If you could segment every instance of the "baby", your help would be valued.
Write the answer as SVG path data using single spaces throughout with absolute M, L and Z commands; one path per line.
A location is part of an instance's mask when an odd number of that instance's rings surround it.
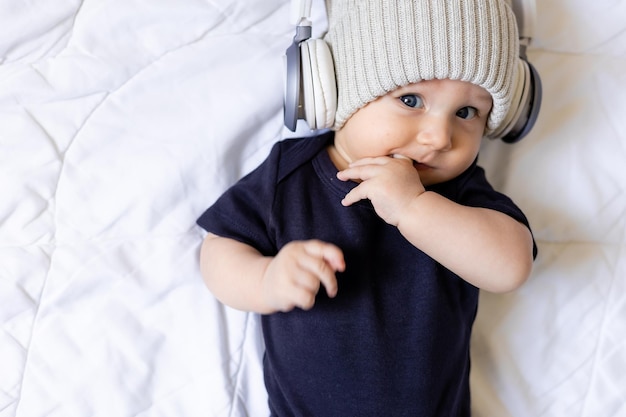
M 197 221 L 208 233 L 201 250 L 201 269 L 207 286 L 221 302 L 238 309 L 261 313 L 265 347 L 264 370 L 272 416 L 470 416 L 469 351 L 471 329 L 477 309 L 479 289 L 502 293 L 519 287 L 529 276 L 536 250 L 526 217 L 511 200 L 491 187 L 477 161 L 481 139 L 499 129 L 509 110 L 519 70 L 517 31 L 514 15 L 504 0 L 336 0 L 328 2 L 329 28 L 325 38 L 332 52 L 337 80 L 338 106 L 333 130 L 311 138 L 286 140 L 276 143 L 266 161 L 223 194 Z

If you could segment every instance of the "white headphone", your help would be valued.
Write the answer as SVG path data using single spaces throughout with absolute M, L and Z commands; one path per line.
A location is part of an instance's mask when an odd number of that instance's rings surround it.
M 292 3 L 292 13 L 299 18 L 293 42 L 286 51 L 287 67 L 287 75 L 284 102 L 284 123 L 291 131 L 295 131 L 298 119 L 304 119 L 312 130 L 328 128 L 333 127 L 337 105 L 337 92 L 332 55 L 328 46 L 324 40 L 311 38 L 311 24 L 310 20 L 311 0 L 299 0 Z M 535 0 L 509 0 L 515 14 L 519 30 L 520 40 L 521 76 L 515 90 L 511 107 L 502 124 L 490 137 L 499 138 L 508 143 L 517 142 L 529 133 L 537 120 L 542 100 L 542 87 L 538 72 L 526 58 L 526 49 L 532 38 L 536 18 Z
M 299 17 L 293 42 L 286 51 L 287 67 L 287 75 L 285 95 L 284 123 L 291 131 L 295 131 L 298 119 L 304 119 L 312 130 L 331 128 L 334 122 L 337 105 L 337 92 L 332 55 L 327 43 L 321 39 L 311 38 L 311 24 L 310 20 L 311 0 L 300 0 L 291 4 L 296 7 L 291 12 Z

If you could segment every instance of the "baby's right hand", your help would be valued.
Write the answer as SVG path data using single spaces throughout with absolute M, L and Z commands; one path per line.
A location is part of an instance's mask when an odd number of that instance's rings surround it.
M 321 284 L 325 287 L 328 296 L 332 298 L 336 295 L 338 287 L 335 273 L 345 271 L 345 262 L 342 251 L 335 245 L 317 240 L 291 242 L 284 246 L 268 265 L 263 275 L 262 290 L 265 301 L 272 310 L 286 312 L 298 307 L 305 310 L 312 309 Z

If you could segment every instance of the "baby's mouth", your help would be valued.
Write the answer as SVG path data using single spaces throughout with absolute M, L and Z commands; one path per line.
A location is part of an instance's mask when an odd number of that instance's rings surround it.
M 431 169 L 432 167 L 426 164 L 418 162 L 419 161 L 414 161 L 413 164 L 416 170 L 421 171 Z
M 392 154 L 391 157 L 398 159 L 403 159 L 412 162 L 414 168 L 418 171 L 422 171 L 427 170 L 432 168 L 430 165 L 414 160 L 404 155 L 398 154 Z
M 415 170 L 419 172 L 434 170 L 436 168 L 428 163 L 421 162 L 413 159 L 401 154 L 392 154 L 391 157 L 398 159 L 404 159 L 411 162 Z
M 400 154 L 391 154 L 391 157 L 397 159 L 403 159 L 409 161 L 415 162 L 410 158 L 404 155 Z

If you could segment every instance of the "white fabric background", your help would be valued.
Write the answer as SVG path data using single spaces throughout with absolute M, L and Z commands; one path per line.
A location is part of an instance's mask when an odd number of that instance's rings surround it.
M 125 0 L 18 1 L 0 0 L 0 324 L 0 417 L 63 416 L 259 416 L 267 412 L 259 359 L 262 353 L 256 317 L 221 307 L 202 284 L 197 262 L 202 233 L 194 224 L 196 218 L 225 188 L 262 160 L 272 144 L 282 136 L 282 55 L 293 35 L 287 1 Z M 480 159 L 495 186 L 509 194 L 527 212 L 540 250 L 531 280 L 517 292 L 504 295 L 483 294 L 474 334 L 472 384 L 475 416 L 626 417 L 626 224 L 626 74 L 626 3 L 611 1 L 557 0 L 538 4 L 537 34 L 529 56 L 542 76 L 544 92 L 542 113 L 534 131 L 518 145 L 486 142 Z M 323 28 L 319 2 L 315 4 L 316 30 Z

